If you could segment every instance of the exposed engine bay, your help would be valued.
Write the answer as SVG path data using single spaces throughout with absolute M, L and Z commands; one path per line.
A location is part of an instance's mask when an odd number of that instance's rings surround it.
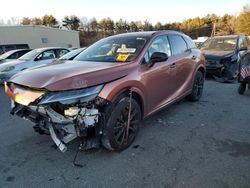
M 63 102 L 54 102 L 46 104 L 41 104 L 41 98 L 45 97 L 40 97 L 33 101 L 28 104 L 27 101 L 29 99 L 35 99 L 31 97 L 24 97 L 29 91 L 24 92 L 28 88 L 23 88 L 16 85 L 12 87 L 14 95 L 16 90 L 18 92 L 12 102 L 12 106 L 11 115 L 17 115 L 23 118 L 31 121 L 35 123 L 34 130 L 41 134 L 46 134 L 50 135 L 54 142 L 60 150 L 60 151 L 65 152 L 67 149 L 67 144 L 76 139 L 79 139 L 81 143 L 81 149 L 86 150 L 100 147 L 100 138 L 102 134 L 103 126 L 103 115 L 104 107 L 109 103 L 106 101 L 98 97 L 94 97 L 94 99 L 86 102 L 81 102 L 80 100 L 77 102 L 73 100 L 73 103 Z M 24 99 L 19 96 L 22 91 Z

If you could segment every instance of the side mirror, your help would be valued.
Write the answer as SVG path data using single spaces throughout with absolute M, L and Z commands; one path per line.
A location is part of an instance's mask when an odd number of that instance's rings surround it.
M 156 63 L 162 62 L 167 60 L 168 59 L 168 55 L 166 53 L 158 52 L 154 52 L 151 56 L 149 62 L 149 67 L 151 67 Z

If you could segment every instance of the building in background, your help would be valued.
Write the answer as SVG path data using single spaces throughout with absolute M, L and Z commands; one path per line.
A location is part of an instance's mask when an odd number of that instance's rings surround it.
M 26 26 L 0 26 L 0 54 L 7 51 L 15 49 L 26 48 L 32 48 L 32 49 L 44 47 L 67 47 L 69 48 L 74 47 L 79 48 L 80 46 L 79 37 L 79 33 L 78 31 L 66 30 L 42 26 L 24 25 Z

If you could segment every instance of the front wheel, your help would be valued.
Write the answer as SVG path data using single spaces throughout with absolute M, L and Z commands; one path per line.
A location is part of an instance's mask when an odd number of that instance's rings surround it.
M 137 101 L 132 98 L 131 101 L 131 110 L 129 110 L 130 104 L 130 98 L 126 96 L 118 100 L 118 102 L 115 102 L 113 107 L 109 113 L 108 117 L 103 133 L 102 140 L 102 144 L 106 149 L 116 151 L 121 151 L 125 149 L 131 145 L 135 138 L 138 132 L 141 119 L 142 118 L 141 109 Z M 130 121 L 129 118 L 129 111 L 130 113 Z
M 204 80 L 204 75 L 201 71 L 197 71 L 197 72 L 194 79 L 193 83 L 192 92 L 188 97 L 189 100 L 192 101 L 198 101 L 201 97 L 203 92 Z

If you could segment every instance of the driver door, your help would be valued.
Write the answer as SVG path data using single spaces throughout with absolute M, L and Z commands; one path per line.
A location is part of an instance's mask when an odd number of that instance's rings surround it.
M 148 102 L 147 106 L 150 111 L 151 112 L 155 111 L 163 106 L 172 100 L 173 100 L 175 91 L 175 67 L 174 63 L 171 59 L 171 54 L 170 45 L 168 39 L 164 34 L 154 39 L 148 49 L 144 57 L 143 63 L 143 68 L 142 81 L 146 87 Z M 169 57 L 167 61 L 156 63 L 151 67 L 148 66 L 149 60 L 151 56 L 155 52 L 161 52 L 167 54 Z

